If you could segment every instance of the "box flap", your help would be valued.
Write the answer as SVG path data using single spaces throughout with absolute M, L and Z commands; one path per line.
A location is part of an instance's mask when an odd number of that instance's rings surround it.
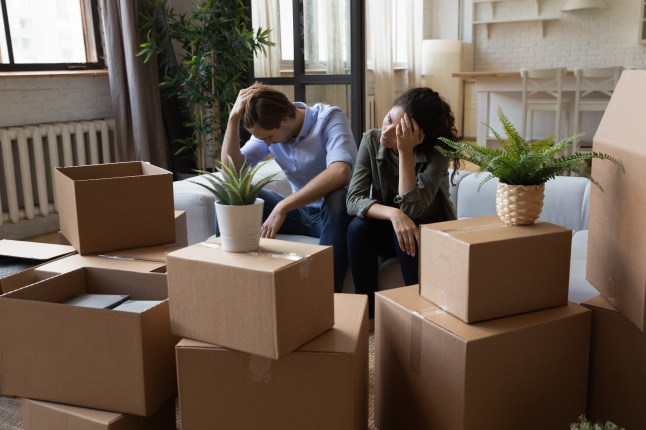
M 601 295 L 597 296 L 581 304 L 587 307 L 592 307 L 606 310 L 616 312 L 620 311 L 610 303 L 606 298 Z
M 59 274 L 68 272 L 81 267 L 94 267 L 141 272 L 152 272 L 164 267 L 166 263 L 159 261 L 153 261 L 139 260 L 131 258 L 122 258 L 103 256 L 83 256 L 76 254 L 39 266 L 35 269 L 37 273 Z
M 50 402 L 41 401 L 30 399 L 23 399 L 23 407 L 26 412 L 25 415 L 29 417 L 34 413 L 42 414 L 46 411 L 53 413 L 62 414 L 59 418 L 63 418 L 68 415 L 76 417 L 89 422 L 100 424 L 106 427 L 123 416 L 123 414 L 112 412 L 86 408 Z
M 76 252 L 72 246 L 24 241 L 4 239 L 0 239 L 0 256 L 39 260 L 47 260 Z
M 593 140 L 593 145 L 596 149 L 597 143 L 607 144 L 626 152 L 643 155 L 646 148 L 646 127 L 634 125 L 643 125 L 646 112 L 643 96 L 646 92 L 646 70 L 624 70 L 617 84 L 612 97 L 603 115 Z
M 61 167 L 57 167 L 57 171 L 75 181 L 92 180 L 110 178 L 137 176 L 142 174 L 142 162 L 137 161 L 135 162 L 129 162 L 109 163 L 88 165 Z M 165 173 L 171 173 L 167 171 Z
M 144 261 L 165 263 L 167 254 L 182 248 L 185 246 L 173 244 L 162 245 L 127 249 L 102 253 L 97 257 L 111 258 L 115 259 Z

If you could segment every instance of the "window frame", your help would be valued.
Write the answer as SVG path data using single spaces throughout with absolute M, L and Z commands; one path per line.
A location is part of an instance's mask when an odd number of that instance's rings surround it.
M 84 21 L 84 27 L 86 58 L 92 57 L 92 47 L 96 56 L 96 61 L 91 61 L 83 63 L 21 63 L 15 64 L 13 56 L 13 50 L 6 4 L 6 0 L 0 0 L 0 4 L 7 46 L 8 63 L 0 63 L 0 72 L 56 71 L 67 71 L 90 70 L 106 69 L 105 58 L 102 41 L 101 28 L 101 23 L 99 17 L 99 13 L 98 0 L 80 0 L 79 5 Z
M 639 32 L 639 44 L 646 45 L 646 0 L 641 0 L 638 30 Z

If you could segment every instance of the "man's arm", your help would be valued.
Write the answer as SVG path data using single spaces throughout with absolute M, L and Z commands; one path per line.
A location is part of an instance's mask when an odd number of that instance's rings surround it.
M 255 91 L 251 88 L 241 89 L 231 110 L 225 133 L 223 138 L 221 156 L 221 161 L 226 164 L 230 156 L 238 172 L 244 161 L 240 148 L 240 134 L 239 130 L 241 117 L 244 114 L 247 98 Z
M 261 228 L 261 237 L 274 238 L 280 228 L 283 224 L 287 214 L 291 210 L 302 207 L 308 204 L 318 200 L 333 191 L 345 186 L 349 183 L 351 172 L 351 165 L 345 162 L 334 162 L 310 181 L 303 187 L 295 193 L 291 194 L 277 204 L 271 214 L 263 224 Z

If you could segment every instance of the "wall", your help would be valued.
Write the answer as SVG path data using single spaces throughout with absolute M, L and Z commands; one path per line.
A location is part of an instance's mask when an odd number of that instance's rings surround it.
M 560 12 L 565 0 L 511 0 L 494 3 L 479 3 L 474 5 L 474 21 L 491 18 L 491 5 L 495 10 L 496 19 L 513 19 L 536 16 L 536 4 L 540 9 L 540 16 L 561 18 L 556 21 L 544 22 L 544 36 L 542 36 L 539 22 L 517 23 L 505 23 L 490 25 L 489 37 L 487 38 L 485 25 L 474 25 L 473 34 L 475 54 L 475 70 L 481 71 L 492 70 L 517 70 L 524 68 L 566 67 L 571 69 L 579 67 L 619 65 L 630 68 L 646 68 L 646 46 L 638 44 L 638 34 L 640 7 L 640 0 L 605 0 L 608 6 L 604 9 L 569 12 Z
M 16 126 L 34 124 L 112 117 L 112 105 L 109 90 L 108 75 L 100 76 L 45 77 L 24 77 L 16 78 L 0 75 L 0 127 Z

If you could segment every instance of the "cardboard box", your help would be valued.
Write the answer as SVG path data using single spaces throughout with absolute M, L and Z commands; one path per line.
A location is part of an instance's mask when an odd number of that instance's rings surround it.
M 593 160 L 591 174 L 604 188 L 604 193 L 595 186 L 591 186 L 587 275 L 588 281 L 642 331 L 646 331 L 646 261 L 644 253 L 646 246 L 646 222 L 643 215 L 646 211 L 646 186 L 642 173 L 646 159 L 646 106 L 643 95 L 646 91 L 646 70 L 626 70 L 622 74 L 593 140 L 594 151 L 605 152 L 622 161 L 625 167 L 625 175 L 613 163 L 603 160 Z
M 275 359 L 293 351 L 332 327 L 334 323 L 333 280 L 333 260 L 331 247 L 261 238 L 259 251 L 244 253 L 225 252 L 220 246 L 218 237 L 168 254 L 167 265 L 172 331 L 177 335 Z
M 277 360 L 273 360 L 183 338 L 177 346 L 177 360 L 181 423 L 183 430 L 226 429 L 252 429 L 275 430 L 293 429 L 324 430 L 365 430 L 368 422 L 368 346 L 367 297 L 362 295 L 335 294 L 335 327 L 292 353 Z
M 375 425 L 382 430 L 401 429 L 526 430 L 565 429 L 585 412 L 590 328 L 590 311 L 579 305 L 573 304 L 468 325 L 419 296 L 417 285 L 376 293 L 375 377 Z
M 168 401 L 147 417 L 143 417 L 85 408 L 61 404 L 46 402 L 29 399 L 23 399 L 22 406 L 22 418 L 24 430 L 153 430 L 176 430 L 176 419 L 175 398 Z
M 2 353 L 0 385 L 3 394 L 30 398 L 137 415 L 149 415 L 165 401 L 176 395 L 174 347 L 179 339 L 170 333 L 169 307 L 165 275 L 93 268 L 85 268 L 58 275 L 0 296 L 0 349 Z M 127 294 L 134 300 L 163 300 L 160 304 L 142 313 L 122 312 L 106 309 L 93 309 L 60 304 L 65 300 L 86 292 L 90 293 Z
M 174 221 L 174 206 L 172 186 L 172 173 L 145 162 L 124 162 L 93 165 L 66 167 L 59 167 L 55 173 L 55 189 L 59 214 L 61 232 L 80 254 L 88 254 L 175 242 Z
M 420 270 L 420 294 L 446 311 L 469 323 L 532 311 L 566 304 L 568 296 L 570 253 L 572 235 L 571 230 L 542 221 L 530 226 L 508 226 L 503 224 L 497 216 L 493 216 L 421 225 Z
M 140 255 L 148 256 L 152 253 L 158 254 L 159 251 L 170 252 L 177 249 L 188 246 L 188 231 L 186 211 L 175 211 L 175 235 L 176 239 L 174 243 L 154 246 L 134 248 L 127 250 L 122 250 L 107 252 L 104 254 L 109 255 L 124 255 L 124 253 L 133 254 L 136 258 Z M 70 243 L 59 230 L 59 243 L 61 244 L 70 245 Z M 163 260 L 165 263 L 165 258 Z
M 39 280 L 34 273 L 33 269 L 43 264 L 48 262 L 76 252 L 73 247 L 69 246 L 33 242 L 2 239 L 0 242 L 0 289 L 3 293 L 11 291 Z
M 642 332 L 603 297 L 599 296 L 582 304 L 592 310 L 592 321 L 588 400 L 588 417 L 592 420 L 603 422 L 610 421 L 626 429 L 646 429 L 646 413 L 644 392 L 646 385 L 646 333 Z

